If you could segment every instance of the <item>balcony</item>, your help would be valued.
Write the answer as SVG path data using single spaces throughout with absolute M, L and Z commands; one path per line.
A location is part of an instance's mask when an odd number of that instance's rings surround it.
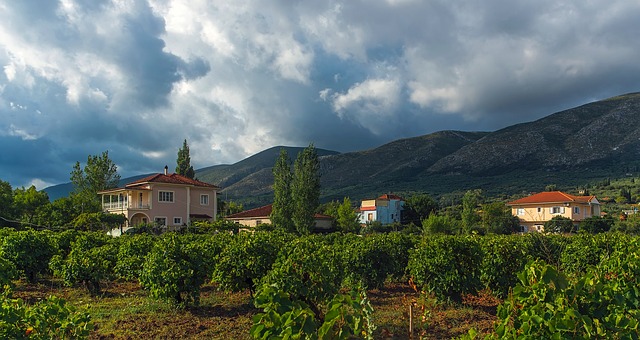
M 134 203 L 129 204 L 126 202 L 106 202 L 102 204 L 103 211 L 104 210 L 108 211 L 121 210 L 146 210 L 150 209 L 150 204 Z

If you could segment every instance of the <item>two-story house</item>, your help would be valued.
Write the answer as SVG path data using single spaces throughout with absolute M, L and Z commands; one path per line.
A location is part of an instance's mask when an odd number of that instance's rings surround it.
M 205 220 L 214 221 L 217 214 L 217 192 L 220 188 L 214 185 L 196 180 L 177 174 L 169 174 L 166 166 L 163 173 L 154 174 L 127 184 L 124 187 L 101 191 L 103 210 L 108 213 L 123 214 L 127 219 L 129 226 L 147 223 L 156 223 L 157 225 L 178 228 L 189 223 L 194 220 Z
M 375 199 L 364 200 L 361 202 L 359 218 L 361 224 L 372 223 L 370 222 L 378 221 L 384 225 L 402 221 L 401 220 L 401 212 L 405 201 L 399 196 L 391 194 L 385 194 Z
M 601 213 L 600 204 L 595 196 L 576 196 L 557 191 L 550 192 L 542 192 L 507 203 L 507 205 L 511 207 L 513 215 L 519 218 L 521 227 L 523 232 L 538 231 L 544 231 L 544 223 L 556 216 L 563 216 L 572 220 L 576 226 L 584 219 L 594 216 L 600 216 Z

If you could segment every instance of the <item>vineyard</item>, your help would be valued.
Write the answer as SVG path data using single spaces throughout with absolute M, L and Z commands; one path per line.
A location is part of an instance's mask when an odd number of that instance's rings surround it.
M 365 235 L 338 234 L 299 236 L 275 230 L 246 233 L 127 235 L 115 239 L 99 233 L 70 230 L 61 232 L 0 230 L 0 285 L 4 286 L 0 316 L 0 338 L 126 338 L 149 337 L 215 338 L 268 338 L 299 337 L 316 339 L 377 338 L 408 338 L 432 338 L 455 337 L 478 338 L 638 338 L 640 301 L 640 243 L 637 237 L 618 233 L 563 235 L 452 236 L 438 235 L 418 235 L 396 232 Z

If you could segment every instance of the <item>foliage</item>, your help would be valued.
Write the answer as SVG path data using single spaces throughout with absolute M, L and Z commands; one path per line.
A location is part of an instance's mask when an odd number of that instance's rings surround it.
M 460 222 L 447 215 L 430 214 L 429 217 L 423 220 L 422 221 L 423 232 L 427 234 L 449 234 L 447 235 L 459 234 L 460 230 Z
M 63 278 L 65 284 L 70 286 L 81 282 L 93 296 L 101 294 L 101 281 L 111 280 L 115 277 L 114 270 L 118 249 L 107 237 L 100 234 L 90 233 L 86 233 L 78 236 L 71 246 L 71 250 L 68 256 L 64 259 L 59 255 L 54 256 L 51 261 L 51 265 L 55 275 Z
M 417 225 L 421 223 L 426 218 L 435 213 L 438 209 L 438 204 L 432 197 L 427 194 L 417 194 L 406 197 L 402 212 L 402 223 L 405 224 L 413 223 Z
M 486 233 L 495 234 L 510 234 L 518 230 L 519 226 L 519 219 L 515 216 L 512 215 L 511 208 L 507 206 L 502 202 L 494 202 L 482 205 L 482 217 L 481 215 L 482 226 Z
M 54 296 L 48 298 L 33 305 L 27 305 L 23 300 L 11 298 L 9 289 L 5 289 L 2 294 L 2 304 L 0 308 L 0 338 L 7 339 L 76 339 L 87 338 L 93 328 L 89 314 L 85 312 L 79 312 L 71 305 L 67 304 L 65 300 Z
M 212 280 L 220 285 L 222 289 L 233 291 L 239 291 L 244 289 L 248 289 L 253 292 L 262 278 L 266 275 L 275 261 L 282 246 L 292 238 L 289 234 L 280 232 L 261 232 L 249 233 L 243 232 L 233 237 L 220 253 L 215 264 L 212 276 Z
M 292 216 L 292 220 L 297 232 L 303 235 L 309 234 L 315 224 L 314 213 L 319 205 L 320 189 L 319 162 L 317 152 L 313 144 L 311 144 L 299 154 L 294 164 L 294 171 L 291 183 L 291 199 L 293 203 Z
M 0 217 L 6 219 L 10 219 L 14 218 L 14 195 L 13 190 L 10 183 L 0 180 Z M 2 227 L 4 220 L 0 218 L 0 227 Z
M 38 207 L 49 203 L 49 198 L 46 192 L 42 191 L 38 191 L 33 185 L 26 189 L 23 187 L 15 189 L 13 196 L 13 203 L 18 216 L 25 222 L 30 223 L 35 222 L 34 220 Z
M 69 226 L 78 213 L 76 208 L 72 199 L 68 197 L 63 197 L 58 199 L 57 199 L 50 203 L 46 203 L 38 207 L 36 211 L 35 223 L 44 226 L 46 226 L 51 229 L 61 229 L 67 226 Z
M 101 212 L 88 212 L 79 214 L 71 223 L 77 230 L 92 231 L 98 231 L 116 228 L 126 222 L 127 218 L 121 214 L 113 214 Z
M 496 326 L 496 335 L 501 338 L 637 338 L 640 318 L 640 295 L 636 283 L 640 277 L 640 258 L 637 250 L 630 254 L 619 253 L 599 267 L 574 280 L 549 265 L 539 262 L 532 262 L 518 275 L 520 282 L 513 290 L 512 295 L 498 309 L 499 321 Z
M 125 234 L 119 238 L 118 252 L 114 269 L 115 275 L 119 278 L 126 280 L 138 280 L 141 274 L 146 255 L 151 251 L 155 242 L 155 238 L 147 234 L 131 235 L 127 235 Z
M 5 258 L 4 254 L 0 250 L 0 287 L 9 286 L 11 285 L 13 280 L 18 278 L 18 273 L 13 262 L 12 262 Z
M 481 220 L 477 210 L 482 200 L 482 194 L 481 190 L 477 189 L 475 190 L 470 190 L 465 193 L 462 199 L 462 209 L 461 216 L 464 229 L 466 233 L 470 233 L 478 228 Z
M 623 220 L 617 221 L 614 226 L 609 230 L 615 232 L 621 232 L 634 235 L 640 235 L 640 214 L 636 213 L 628 216 Z
M 190 163 L 190 152 L 188 144 L 185 138 L 182 148 L 178 149 L 177 160 L 177 167 L 176 165 L 175 173 L 186 177 L 191 179 L 195 179 L 195 172 L 193 167 Z
M 221 232 L 231 233 L 236 234 L 239 232 L 240 225 L 235 222 L 221 218 L 214 221 L 193 221 L 189 227 L 185 229 L 188 232 L 199 234 L 215 234 Z
M 361 338 L 372 339 L 375 328 L 372 316 L 373 310 L 364 290 L 353 291 L 349 294 L 336 294 L 329 303 L 327 312 L 323 319 L 318 319 L 308 305 L 302 301 L 293 299 L 286 293 L 275 285 L 264 285 L 256 296 L 254 303 L 257 308 L 263 309 L 263 313 L 256 314 L 253 318 L 253 325 L 250 331 L 251 335 L 257 339 L 287 338 L 296 339 L 344 339 Z
M 70 179 L 74 187 L 74 190 L 71 196 L 76 205 L 80 207 L 80 213 L 89 212 L 96 212 L 101 210 L 97 194 L 98 191 L 114 188 L 118 186 L 120 180 L 120 176 L 117 172 L 117 167 L 113 161 L 109 158 L 108 151 L 104 151 L 100 156 L 96 155 L 89 155 L 84 168 L 81 167 L 79 161 L 74 165 Z
M 311 235 L 304 237 L 300 237 L 289 242 L 280 253 L 272 268 L 262 280 L 262 284 L 270 285 L 274 284 L 290 294 L 291 298 L 305 302 L 314 312 L 318 318 L 322 319 L 322 308 L 339 290 L 342 280 L 343 269 L 341 265 L 340 256 L 341 248 L 329 245 L 323 242 L 322 236 Z
M 181 307 L 191 304 L 199 304 L 201 286 L 205 281 L 209 271 L 203 264 L 201 253 L 203 249 L 199 243 L 188 243 L 185 237 L 172 233 L 167 233 L 157 241 L 145 260 L 140 278 L 141 285 L 150 291 L 151 296 Z
M 408 270 L 414 281 L 421 289 L 441 300 L 447 300 L 460 301 L 463 294 L 476 292 L 481 287 L 480 276 L 480 269 L 482 258 L 481 249 L 477 240 L 471 237 L 449 236 L 428 236 L 422 238 L 421 242 L 409 253 Z
M 570 274 L 579 275 L 584 274 L 589 267 L 596 266 L 602 261 L 610 257 L 612 253 L 619 250 L 622 245 L 630 241 L 630 238 L 622 234 L 614 233 L 602 233 L 597 235 L 587 234 L 580 234 L 572 236 L 564 248 L 562 252 L 560 260 L 563 271 Z
M 564 216 L 558 215 L 545 222 L 544 227 L 544 232 L 561 233 L 574 233 L 578 230 L 574 225 L 573 221 L 569 218 Z
M 614 223 L 613 218 L 609 215 L 603 217 L 597 216 L 593 216 L 585 219 L 580 223 L 579 228 L 580 232 L 593 234 L 605 232 L 610 230 Z
M 43 232 L 29 230 L 27 231 L 19 231 L 10 233 L 4 237 L 0 248 L 0 252 L 4 254 L 4 257 L 12 262 L 20 273 L 31 283 L 36 282 L 38 275 L 45 273 L 48 268 L 48 264 L 55 251 L 48 235 Z
M 479 240 L 483 255 L 480 270 L 480 279 L 483 285 L 499 297 L 503 298 L 507 296 L 509 289 L 518 283 L 517 273 L 521 271 L 530 259 L 531 255 L 531 244 L 527 238 L 518 237 L 503 235 L 489 235 L 478 239 Z
M 358 215 L 352 206 L 351 201 L 348 197 L 345 197 L 342 204 L 339 205 L 337 209 L 337 215 L 336 222 L 338 226 L 342 232 L 351 233 L 357 233 L 360 228 L 359 217 Z
M 531 256 L 533 259 L 540 260 L 559 269 L 561 265 L 561 256 L 566 246 L 570 239 L 562 235 L 547 235 L 535 232 L 533 233 L 529 233 L 524 236 L 530 243 Z
M 272 210 L 270 217 L 272 224 L 279 228 L 291 232 L 295 230 L 292 220 L 293 213 L 292 192 L 291 186 L 292 176 L 290 162 L 286 149 L 282 148 L 280 152 L 279 156 L 273 168 L 274 183 L 273 187 L 274 195 Z

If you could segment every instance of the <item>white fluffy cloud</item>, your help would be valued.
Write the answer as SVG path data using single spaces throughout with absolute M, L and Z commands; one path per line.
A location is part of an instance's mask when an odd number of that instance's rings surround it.
M 343 151 L 372 147 L 393 139 L 433 132 L 440 129 L 489 130 L 536 118 L 589 101 L 640 89 L 640 67 L 637 62 L 640 4 L 632 1 L 526 1 L 500 0 L 473 3 L 401 0 L 346 1 L 328 0 L 307 2 L 240 0 L 231 1 L 183 0 L 69 0 L 51 1 L 26 0 L 0 3 L 0 143 L 0 178 L 16 185 L 67 182 L 72 164 L 109 149 L 123 176 L 155 171 L 174 164 L 177 150 L 187 138 L 196 168 L 235 161 L 274 145 L 305 145 L 313 141 L 316 146 Z

